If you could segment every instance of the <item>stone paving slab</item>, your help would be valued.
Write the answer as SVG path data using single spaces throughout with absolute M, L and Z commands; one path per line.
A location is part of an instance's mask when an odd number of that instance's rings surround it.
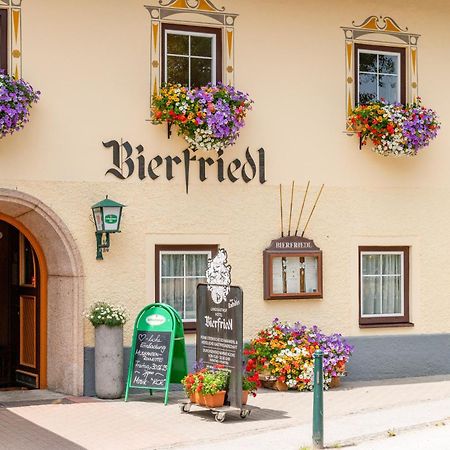
M 5 450 L 76 450 L 84 448 L 51 432 L 17 415 L 6 409 L 0 409 L 0 449 Z
M 176 401 L 182 397 L 181 392 L 171 393 L 170 404 L 164 407 L 162 394 L 158 393 L 151 397 L 138 396 L 126 403 L 122 401 L 99 401 L 90 403 L 54 404 L 16 408 L 10 410 L 24 418 L 88 449 L 156 449 L 180 447 L 204 448 L 211 444 L 220 448 L 242 448 L 233 444 L 233 439 L 237 442 L 244 436 L 254 436 L 249 442 L 259 444 L 251 448 L 263 449 L 265 441 L 271 442 L 263 436 L 269 431 L 275 433 L 277 439 L 292 432 L 295 445 L 299 444 L 300 430 L 306 437 L 310 437 L 312 412 L 312 393 L 268 391 L 263 389 L 250 403 L 261 408 L 243 421 L 237 414 L 230 414 L 224 423 L 216 423 L 209 410 L 182 414 Z M 324 393 L 326 423 L 336 423 L 335 433 L 328 436 L 338 439 L 341 427 L 350 426 L 353 435 L 366 433 L 367 427 L 371 430 L 373 417 L 380 417 L 380 430 L 387 424 L 381 420 L 388 410 L 397 411 L 390 422 L 400 421 L 407 417 L 409 409 L 427 412 L 426 405 L 445 400 L 445 411 L 450 411 L 450 379 L 423 379 L 420 384 L 415 380 L 385 382 L 381 385 L 344 384 L 341 388 Z M 434 416 L 419 415 L 414 420 L 435 420 Z M 277 446 L 282 449 L 295 447 Z

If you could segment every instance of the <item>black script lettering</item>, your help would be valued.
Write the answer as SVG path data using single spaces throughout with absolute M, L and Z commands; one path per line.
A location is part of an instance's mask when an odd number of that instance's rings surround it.
M 190 161 L 194 161 L 196 160 L 196 156 L 194 155 L 191 157 L 189 149 L 185 149 L 183 152 L 184 158 L 185 176 L 186 194 L 188 193 L 189 185 L 189 179 L 190 165 Z
M 265 150 L 262 148 L 261 147 L 258 151 L 259 155 L 259 180 L 261 184 L 263 184 L 267 181 L 265 177 Z
M 138 163 L 138 175 L 140 180 L 142 180 L 146 178 L 145 171 L 145 158 L 142 154 L 144 150 L 143 146 L 139 144 L 136 148 L 138 152 L 139 156 L 137 157 Z
M 148 166 L 148 173 L 151 179 L 154 180 L 160 177 L 159 176 L 153 171 L 156 169 L 160 166 L 161 166 L 163 161 L 161 156 L 158 155 L 150 160 L 150 162 Z M 155 164 L 157 165 L 153 165 L 153 162 L 157 163 Z
M 239 159 L 235 159 L 229 164 L 227 172 L 229 178 L 232 183 L 236 182 L 239 178 L 236 177 L 232 174 L 241 167 L 241 162 Z M 236 166 L 234 167 L 236 168 L 232 169 L 232 165 Z
M 247 148 L 245 155 L 246 155 L 247 163 L 244 164 L 242 168 L 242 177 L 245 183 L 247 183 L 254 179 L 254 178 L 256 174 L 256 166 L 255 162 L 250 153 L 249 148 Z M 247 175 L 246 170 L 246 166 L 249 165 L 251 169 L 252 173 L 251 177 Z
M 132 154 L 133 150 L 130 144 L 127 142 L 120 144 L 115 140 L 111 140 L 110 142 L 101 142 L 105 148 L 113 147 L 113 165 L 117 167 L 117 169 L 115 168 L 109 169 L 104 175 L 111 174 L 122 180 L 128 178 L 133 174 L 134 170 L 134 162 L 130 158 Z M 123 163 L 128 167 L 128 173 L 125 177 L 123 174 Z M 127 159 L 123 160 L 121 150 L 122 146 L 125 150 Z
M 219 182 L 223 182 L 225 180 L 224 173 L 224 163 L 222 158 L 221 158 L 223 154 L 223 150 L 219 150 L 218 153 L 217 166 L 218 166 L 217 170 L 218 176 L 218 180 Z
M 172 162 L 175 162 L 177 165 L 181 163 L 181 161 L 180 157 L 177 156 L 173 157 L 168 156 L 165 158 L 166 162 L 166 177 L 169 181 L 174 178 L 173 173 L 173 167 Z
M 199 165 L 199 175 L 200 181 L 204 182 L 207 179 L 206 174 L 206 163 L 210 166 L 214 164 L 214 160 L 211 158 L 204 158 L 202 157 L 198 159 Z

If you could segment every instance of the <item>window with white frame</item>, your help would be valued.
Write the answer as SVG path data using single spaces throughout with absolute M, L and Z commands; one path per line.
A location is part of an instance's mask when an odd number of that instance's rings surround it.
M 195 329 L 196 317 L 196 297 L 197 285 L 200 283 L 206 283 L 206 274 L 208 259 L 212 257 L 217 251 L 217 246 L 199 245 L 192 245 L 178 246 L 172 245 L 164 246 L 158 245 L 156 248 L 156 291 L 157 301 L 168 304 L 175 308 L 179 313 L 185 325 L 185 329 Z
M 162 81 L 170 83 L 179 84 L 189 87 L 199 87 L 207 85 L 209 83 L 215 84 L 221 81 L 222 75 L 222 30 L 214 28 L 167 24 L 163 24 L 162 55 L 163 64 L 162 75 Z
M 409 247 L 360 247 L 359 251 L 360 259 L 360 325 L 367 325 L 403 323 L 409 323 Z
M 365 45 L 357 44 L 355 47 L 356 93 L 355 97 L 358 104 L 365 104 L 372 101 L 383 100 L 390 104 L 397 103 L 405 103 L 406 90 L 405 79 L 405 48 Z

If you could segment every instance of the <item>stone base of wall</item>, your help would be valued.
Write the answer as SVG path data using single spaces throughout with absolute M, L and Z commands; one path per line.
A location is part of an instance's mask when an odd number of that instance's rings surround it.
M 347 368 L 348 372 L 347 380 L 356 381 L 426 376 L 450 374 L 450 334 L 434 334 L 430 335 L 386 336 L 351 337 L 348 342 L 356 347 Z M 84 357 L 84 395 L 89 396 L 95 395 L 94 381 L 95 379 L 94 348 L 85 346 Z M 195 345 L 187 345 L 188 369 L 192 369 L 195 359 Z M 130 350 L 128 346 L 124 351 L 124 381 L 127 378 Z M 131 392 L 139 392 L 138 389 Z

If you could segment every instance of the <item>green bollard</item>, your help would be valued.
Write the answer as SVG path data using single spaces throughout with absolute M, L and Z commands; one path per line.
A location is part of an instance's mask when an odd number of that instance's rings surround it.
M 317 350 L 314 354 L 314 392 L 313 415 L 313 434 L 312 438 L 313 442 L 313 449 L 324 449 L 323 416 L 323 353 L 321 350 Z

